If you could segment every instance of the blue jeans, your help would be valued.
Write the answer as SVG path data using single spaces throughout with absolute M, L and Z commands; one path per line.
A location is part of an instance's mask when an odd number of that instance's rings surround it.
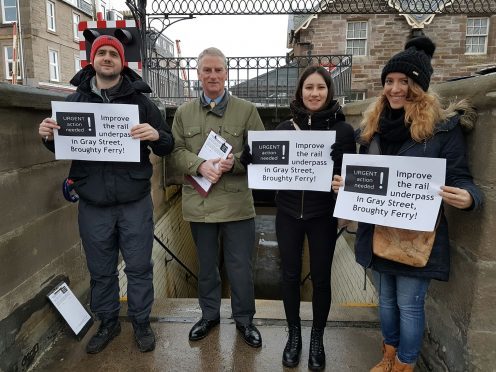
M 374 271 L 376 285 L 379 291 L 380 316 L 381 328 L 385 344 L 393 346 L 397 348 L 397 356 L 400 361 L 404 363 L 415 363 L 420 352 L 423 340 L 423 336 L 425 324 L 425 315 L 424 306 L 426 293 L 431 279 L 387 274 L 379 273 Z

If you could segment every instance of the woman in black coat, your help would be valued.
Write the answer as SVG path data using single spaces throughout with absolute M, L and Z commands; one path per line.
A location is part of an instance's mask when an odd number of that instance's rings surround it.
M 337 220 L 333 216 L 335 201 L 329 184 L 329 192 L 281 190 L 276 193 L 277 214 L 276 219 L 276 232 L 281 259 L 283 300 L 289 331 L 289 335 L 282 359 L 284 366 L 293 367 L 298 365 L 302 349 L 299 311 L 300 303 L 300 288 L 303 248 L 305 235 L 308 239 L 310 259 L 310 271 L 313 288 L 312 304 L 313 318 L 308 366 L 310 370 L 321 370 L 325 368 L 325 354 L 323 344 L 323 335 L 331 303 L 331 289 L 330 282 L 332 261 L 336 242 L 337 228 Z M 281 123 L 275 130 L 303 130 L 336 131 L 336 142 L 333 146 L 332 157 L 334 161 L 333 174 L 340 174 L 343 152 L 356 153 L 353 128 L 346 122 L 339 103 L 333 99 L 334 92 L 331 75 L 326 69 L 320 66 L 310 66 L 301 74 L 294 99 L 290 107 L 293 119 Z
M 430 62 L 436 47 L 428 37 L 419 37 L 410 40 L 405 46 L 405 50 L 393 56 L 383 68 L 381 79 L 384 88 L 381 95 L 366 112 L 357 140 L 361 144 L 359 153 L 446 159 L 446 186 L 441 186 L 442 205 L 440 210 L 431 253 L 425 267 L 414 267 L 376 256 L 373 252 L 374 231 L 379 230 L 375 225 L 359 222 L 355 245 L 356 261 L 365 267 L 373 267 L 379 293 L 379 309 L 383 339 L 383 358 L 370 372 L 406 372 L 413 371 L 422 345 L 425 319 L 424 301 L 431 279 L 448 280 L 450 263 L 450 252 L 447 221 L 444 215 L 444 204 L 467 210 L 480 206 L 482 199 L 480 192 L 473 182 L 467 164 L 465 147 L 462 129 L 470 124 L 470 107 L 463 101 L 444 109 L 436 95 L 427 91 L 433 70 Z M 343 183 L 342 177 L 334 175 L 333 188 L 336 192 Z

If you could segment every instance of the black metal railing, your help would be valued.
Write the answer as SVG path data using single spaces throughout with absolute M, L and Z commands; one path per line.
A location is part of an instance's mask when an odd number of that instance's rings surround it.
M 333 78 L 336 97 L 346 96 L 350 92 L 352 59 L 351 55 L 319 55 L 315 56 L 279 57 L 227 57 L 228 71 L 228 79 L 225 87 L 234 95 L 252 102 L 259 107 L 287 107 L 294 96 L 299 74 L 305 67 L 316 64 L 328 68 Z M 161 99 L 169 106 L 175 106 L 199 96 L 202 88 L 197 76 L 197 59 L 189 57 L 174 58 L 153 57 L 149 59 L 148 68 L 149 83 L 155 96 Z
M 154 233 L 154 238 L 157 242 L 172 258 L 173 259 L 186 271 L 187 271 L 188 275 L 192 277 L 197 281 L 198 281 L 198 277 L 169 249 Z

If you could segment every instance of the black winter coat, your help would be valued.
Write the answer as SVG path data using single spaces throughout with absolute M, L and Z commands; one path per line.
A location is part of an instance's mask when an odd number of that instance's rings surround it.
M 69 176 L 74 182 L 75 189 L 80 198 L 91 204 L 102 206 L 107 206 L 131 202 L 141 199 L 150 193 L 151 186 L 150 179 L 153 169 L 149 159 L 150 147 L 157 156 L 165 156 L 173 150 L 174 143 L 170 128 L 166 123 L 158 108 L 142 93 L 150 93 L 152 89 L 132 70 L 125 67 L 122 73 L 122 82 L 117 89 L 102 90 L 102 95 L 105 99 L 91 90 L 91 79 L 96 74 L 92 66 L 88 65 L 74 76 L 70 83 L 78 87 L 76 92 L 67 97 L 66 101 L 73 102 L 132 104 L 138 105 L 140 123 L 148 123 L 158 131 L 159 139 L 153 142 L 147 141 L 140 141 L 140 162 L 122 162 L 74 160 L 71 165 Z M 49 150 L 54 151 L 54 143 L 52 141 L 44 143 Z
M 479 190 L 474 184 L 467 163 L 464 139 L 460 123 L 460 116 L 456 115 L 445 122 L 437 124 L 433 136 L 421 143 L 416 142 L 412 139 L 406 141 L 401 147 L 397 155 L 404 156 L 440 158 L 446 158 L 446 185 L 462 188 L 468 191 L 473 199 L 473 204 L 469 209 L 478 208 L 482 202 L 482 196 Z M 425 267 L 414 267 L 384 259 L 374 255 L 372 244 L 374 228 L 374 224 L 359 223 L 356 236 L 355 245 L 356 261 L 366 268 L 370 267 L 379 272 L 394 275 L 421 277 L 447 281 L 449 277 L 450 265 L 450 248 L 447 221 L 444 214 L 444 209 L 441 205 L 440 219 L 430 257 Z M 367 154 L 371 144 L 362 143 L 360 147 L 360 153 Z M 380 138 L 377 133 L 372 139 L 380 147 Z M 360 131 L 357 131 L 357 142 L 359 142 Z
M 354 130 L 351 125 L 345 122 L 345 117 L 339 104 L 335 101 L 331 101 L 326 109 L 312 114 L 308 113 L 305 109 L 293 102 L 291 108 L 293 116 L 292 120 L 288 120 L 281 123 L 276 127 L 276 130 L 295 130 L 293 123 L 293 119 L 301 130 L 321 130 L 336 131 L 336 143 L 341 145 L 344 153 L 356 153 L 356 146 L 354 136 Z M 279 210 L 297 219 L 309 219 L 326 215 L 332 217 L 335 204 L 335 196 L 331 191 L 331 185 L 329 185 L 329 192 L 313 191 L 279 190 L 276 195 L 276 205 Z M 334 162 L 333 175 L 341 173 L 342 158 Z

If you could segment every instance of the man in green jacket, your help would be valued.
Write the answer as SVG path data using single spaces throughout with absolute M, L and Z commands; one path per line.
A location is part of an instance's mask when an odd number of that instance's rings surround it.
M 174 162 L 179 171 L 186 176 L 201 176 L 213 184 L 208 194 L 205 198 L 187 182 L 183 186 L 182 206 L 184 219 L 189 221 L 199 260 L 199 303 L 202 310 L 202 318 L 194 325 L 189 334 L 189 340 L 194 341 L 204 338 L 220 321 L 221 285 L 219 270 L 219 239 L 222 235 L 224 255 L 224 261 L 231 287 L 231 301 L 233 317 L 244 341 L 252 347 L 260 347 L 262 343 L 261 335 L 252 322 L 255 311 L 254 290 L 252 270 L 252 257 L 255 241 L 254 205 L 251 191 L 247 184 L 246 167 L 241 163 L 240 158 L 247 140 L 248 130 L 263 130 L 264 126 L 254 105 L 246 101 L 230 95 L 224 87 L 227 76 L 227 65 L 225 55 L 217 48 L 207 48 L 198 57 L 198 74 L 203 90 L 201 97 L 180 106 L 175 115 L 172 130 L 175 141 L 173 156 Z M 233 147 L 227 159 L 202 159 L 197 155 L 211 130 L 220 135 Z

